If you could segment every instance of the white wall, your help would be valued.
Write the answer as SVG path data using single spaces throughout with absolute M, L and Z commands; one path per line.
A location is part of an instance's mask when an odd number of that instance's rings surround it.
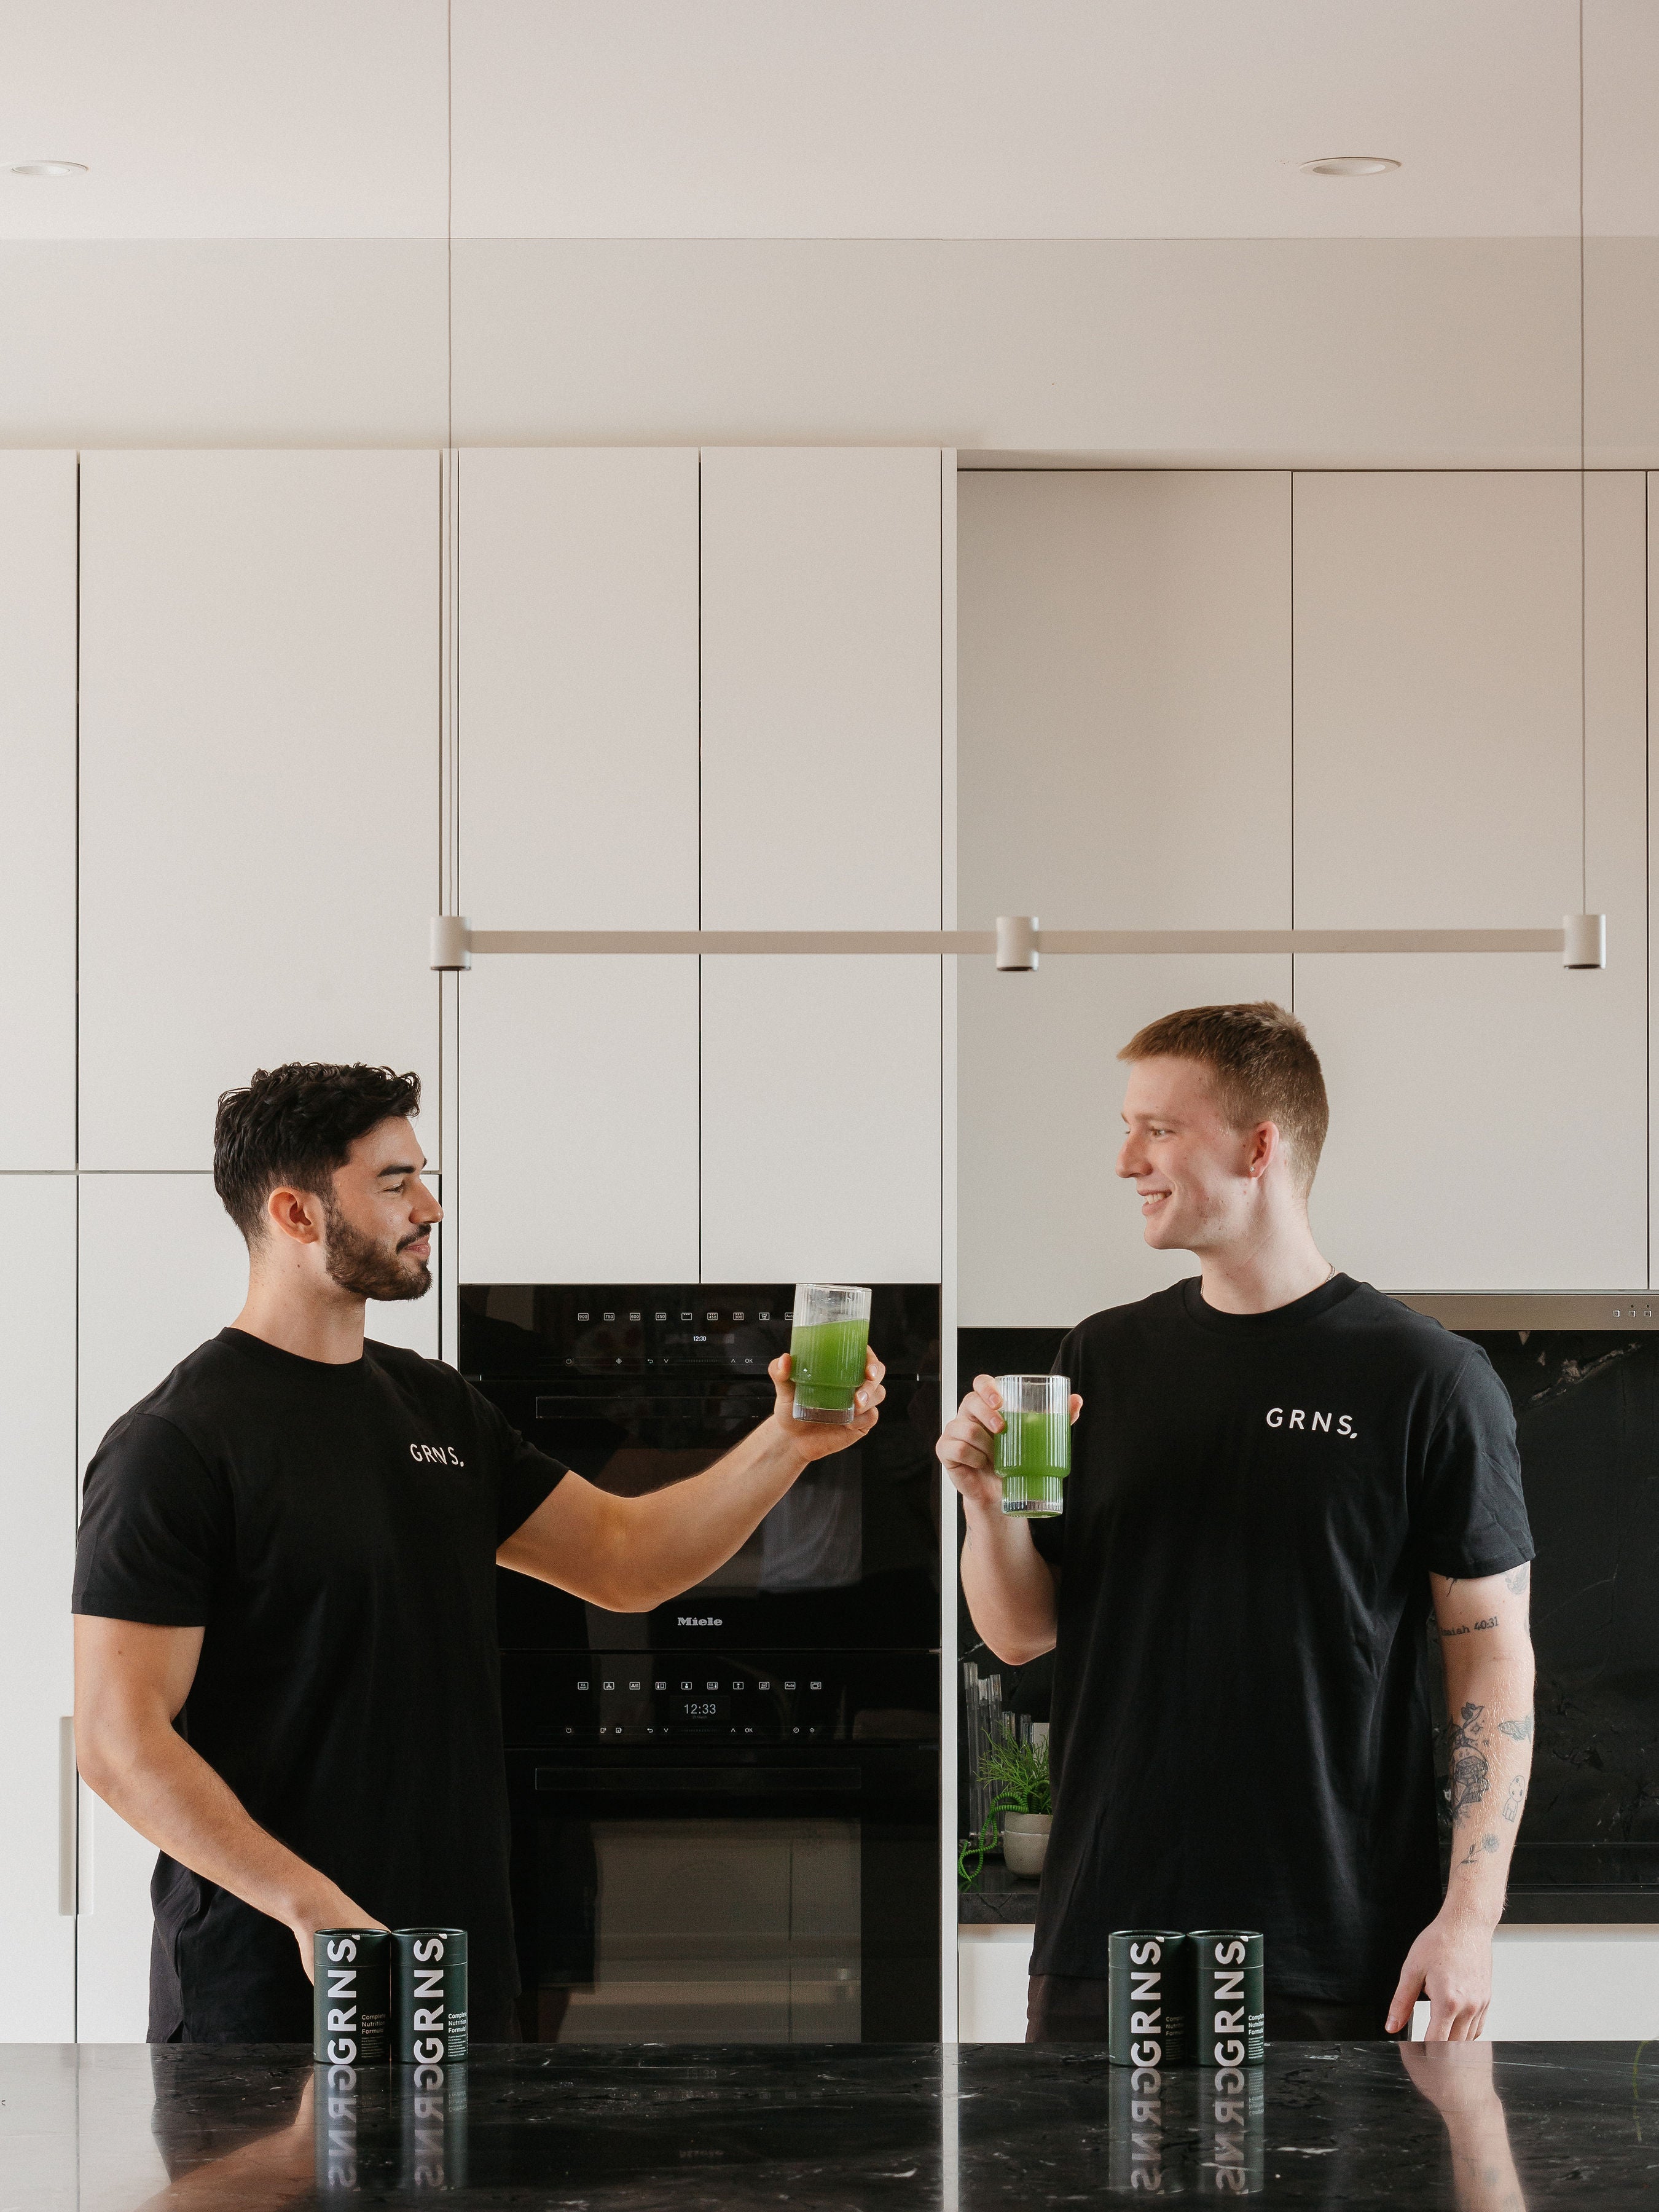
M 954 445 L 969 455 L 1027 452 L 1206 465 L 1561 465 L 1577 459 L 1577 246 L 1564 240 L 473 240 L 455 245 L 453 435 L 460 444 L 801 442 Z M 450 417 L 441 240 L 0 243 L 0 445 L 440 444 Z M 1613 466 L 1659 465 L 1659 382 L 1650 374 L 1659 319 L 1659 240 L 1591 240 L 1587 260 L 1588 422 L 1591 460 Z

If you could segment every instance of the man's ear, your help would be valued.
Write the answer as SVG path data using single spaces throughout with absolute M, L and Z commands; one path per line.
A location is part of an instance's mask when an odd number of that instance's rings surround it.
M 1248 1172 L 1253 1179 L 1260 1179 L 1266 1172 L 1274 1158 L 1283 1152 L 1282 1140 L 1276 1124 L 1266 1121 L 1255 1126 L 1249 1133 Z
M 288 1186 L 279 1186 L 270 1193 L 264 1209 L 270 1232 L 278 1239 L 302 1244 L 321 1242 L 323 1208 L 320 1200 L 314 1194 Z

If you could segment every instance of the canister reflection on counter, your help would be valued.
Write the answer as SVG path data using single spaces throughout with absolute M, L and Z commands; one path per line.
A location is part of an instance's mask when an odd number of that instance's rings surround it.
M 1166 2139 L 1174 2129 L 1175 2117 L 1170 2106 L 1177 2078 L 1174 2074 L 1147 2067 L 1115 2067 L 1109 2073 L 1109 2186 L 1112 2191 L 1169 2197 L 1182 2193 L 1181 2178 L 1173 2157 L 1166 2157 Z
M 1257 2069 L 1241 2066 L 1201 2070 L 1198 2076 L 1199 2150 L 1197 2190 L 1200 2195 L 1236 2196 L 1259 2193 L 1265 2185 L 1265 2099 L 1262 2073 Z
M 443 2191 L 465 2186 L 468 2176 L 467 2118 L 468 2069 L 465 2064 L 416 2063 L 401 2068 L 401 2186 L 407 2191 Z
M 335 2194 L 359 2188 L 358 2147 L 362 2081 L 359 2070 L 349 2064 L 317 2065 L 314 2076 L 313 2113 L 316 2183 L 319 2191 Z

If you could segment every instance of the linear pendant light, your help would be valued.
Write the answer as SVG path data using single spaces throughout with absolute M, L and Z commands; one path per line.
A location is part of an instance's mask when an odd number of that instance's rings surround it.
M 431 921 L 429 965 L 439 971 L 470 969 L 474 956 L 633 954 L 768 955 L 994 954 L 999 970 L 1034 972 L 1042 954 L 1125 956 L 1237 953 L 1316 954 L 1558 954 L 1568 969 L 1599 969 L 1606 966 L 1606 917 L 1584 914 L 1566 915 L 1558 929 L 1451 929 L 1042 931 L 1035 916 L 1000 916 L 994 931 L 474 930 L 464 915 L 438 915 Z

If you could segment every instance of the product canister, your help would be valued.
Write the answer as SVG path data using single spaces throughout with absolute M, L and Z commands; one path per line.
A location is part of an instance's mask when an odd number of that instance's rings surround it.
M 1109 1938 L 1109 2057 L 1113 2065 L 1166 2069 L 1189 2062 L 1188 2006 L 1190 1980 L 1186 1936 L 1181 1932 L 1162 1929 L 1115 1930 Z
M 1263 2063 L 1265 2033 L 1263 1984 L 1263 1937 L 1260 1932 L 1237 1929 L 1204 1929 L 1189 1935 L 1196 2061 L 1202 2067 L 1259 2066 Z
M 383 2063 L 387 2057 L 391 1936 L 383 1929 L 328 1929 L 313 1933 L 313 2060 L 319 2063 L 349 2066 Z
M 1198 2154 L 1196 2187 L 1198 2194 L 1229 2197 L 1261 2193 L 1265 2185 L 1265 2090 L 1261 2069 L 1240 2065 L 1212 2069 L 1205 2066 L 1197 2075 Z
M 446 2065 L 466 2058 L 468 2041 L 467 1938 L 465 1930 L 446 1928 L 416 1928 L 392 1931 L 392 2057 L 403 2064 Z
M 1117 2068 L 1110 2074 L 1109 2096 L 1108 2187 L 1111 2193 L 1168 2197 L 1182 2193 L 1182 2162 L 1177 2154 L 1182 2134 L 1180 2114 L 1173 2108 L 1179 2076 L 1156 2067 L 1129 2065 Z

